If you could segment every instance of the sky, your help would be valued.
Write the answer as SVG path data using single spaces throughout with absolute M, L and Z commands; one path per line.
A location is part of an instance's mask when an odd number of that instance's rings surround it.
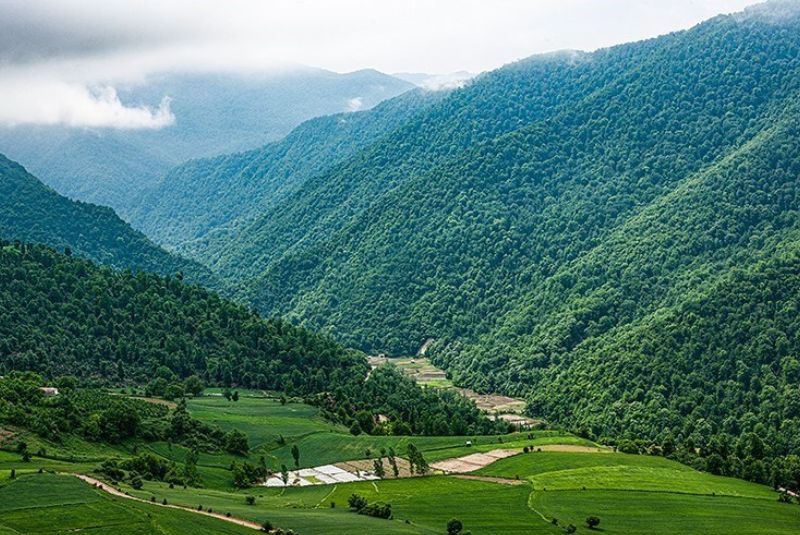
M 166 72 L 254 72 L 279 71 L 303 65 L 344 72 L 370 67 L 387 73 L 412 72 L 443 74 L 457 71 L 482 72 L 537 53 L 566 49 L 591 50 L 684 29 L 715 15 L 739 11 L 757 0 L 206 0 L 0 0 L 0 125 L 33 124 L 118 128 L 161 128 L 174 122 L 168 95 L 146 107 L 127 107 L 114 90 L 124 84 L 145 84 L 149 75 Z

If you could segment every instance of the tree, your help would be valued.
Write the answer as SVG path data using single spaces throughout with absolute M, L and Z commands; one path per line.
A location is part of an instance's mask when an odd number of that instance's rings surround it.
M 360 511 L 364 509 L 367 505 L 367 500 L 363 496 L 353 493 L 348 499 L 348 505 L 352 510 L 356 511 Z
M 459 519 L 453 518 L 447 522 L 446 528 L 448 535 L 458 535 L 462 533 L 463 529 L 463 524 Z
M 199 482 L 199 474 L 197 468 L 197 463 L 199 459 L 199 452 L 196 448 L 192 448 L 187 452 L 184 464 L 184 478 L 187 483 L 192 486 L 196 486 Z
M 300 454 L 297 444 L 294 444 L 291 449 L 291 454 L 294 460 L 294 464 L 296 468 L 299 468 L 299 464 Z
M 141 477 L 137 475 L 131 479 L 131 486 L 133 489 L 138 490 L 142 488 L 143 486 L 143 482 Z
M 183 384 L 179 383 L 172 383 L 167 386 L 164 392 L 163 397 L 168 400 L 173 400 L 183 398 L 185 394 L 184 388 Z
M 385 470 L 383 461 L 382 457 L 377 459 L 375 459 L 373 463 L 375 475 L 380 478 L 385 478 Z
M 237 402 L 238 401 L 240 396 L 238 391 L 234 391 L 231 396 L 231 400 L 235 402 Z
M 196 375 L 191 375 L 184 381 L 184 385 L 185 391 L 195 397 L 199 396 L 202 392 L 204 388 L 204 385 L 201 379 Z
M 244 465 L 239 465 L 234 463 L 233 470 L 233 483 L 235 487 L 242 489 L 249 487 L 251 482 L 248 474 L 245 469 Z
M 350 433 L 355 436 L 359 436 L 362 432 L 361 426 L 359 425 L 358 421 L 353 421 L 353 422 L 350 428 Z
M 593 529 L 597 527 L 600 523 L 600 518 L 596 516 L 590 516 L 586 518 L 586 523 L 589 529 Z
M 239 455 L 247 455 L 249 448 L 247 437 L 245 434 L 237 429 L 233 429 L 226 434 L 224 440 L 224 449 L 231 453 Z
M 247 505 L 251 505 L 251 506 L 255 504 L 256 500 L 255 496 L 251 495 L 247 495 L 245 499 Z
M 576 533 L 577 529 L 576 525 L 570 524 L 565 528 L 566 533 L 571 534 Z
M 285 464 L 281 464 L 281 478 L 285 486 L 286 484 L 287 486 L 289 479 L 289 473 L 288 468 Z
M 145 392 L 146 395 L 152 397 L 162 397 L 165 393 L 169 384 L 165 378 L 161 377 L 155 377 L 146 385 Z

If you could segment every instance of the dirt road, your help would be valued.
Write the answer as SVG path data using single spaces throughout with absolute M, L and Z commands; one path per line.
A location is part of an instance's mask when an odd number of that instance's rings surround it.
M 164 504 L 157 502 L 152 502 L 126 494 L 109 485 L 89 476 L 81 474 L 73 474 L 74 476 L 95 487 L 117 497 L 128 499 L 151 505 L 181 510 L 187 512 L 204 515 L 252 529 L 261 530 L 261 525 L 254 522 L 249 521 L 216 513 L 211 513 L 174 505 Z

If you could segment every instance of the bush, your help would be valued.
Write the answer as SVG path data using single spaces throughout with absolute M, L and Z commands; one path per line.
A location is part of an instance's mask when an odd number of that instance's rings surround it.
M 350 508 L 356 511 L 361 511 L 367 504 L 367 500 L 362 496 L 356 494 L 352 494 L 348 500 L 348 504 Z
M 358 511 L 358 513 L 364 515 L 378 518 L 387 519 L 391 519 L 392 517 L 391 504 L 376 503 L 368 504 Z
M 256 501 L 255 496 L 249 495 L 245 497 L 245 500 L 247 505 L 254 505 Z
M 463 523 L 459 520 L 454 518 L 449 520 L 446 527 L 448 535 L 457 535 L 461 533 L 463 529 Z
M 600 523 L 600 518 L 595 516 L 590 516 L 586 518 L 586 523 L 589 528 L 589 529 L 593 529 L 597 527 Z

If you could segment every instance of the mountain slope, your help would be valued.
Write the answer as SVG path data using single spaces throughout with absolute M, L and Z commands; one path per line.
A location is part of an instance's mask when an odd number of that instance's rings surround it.
M 120 99 L 127 105 L 157 105 L 165 95 L 169 97 L 176 124 L 159 130 L 125 130 L 68 128 L 53 126 L 19 126 L 0 129 L 0 152 L 23 164 L 46 183 L 67 197 L 111 206 L 125 217 L 136 196 L 156 185 L 170 168 L 189 159 L 251 149 L 281 138 L 303 121 L 317 116 L 357 109 L 367 109 L 385 99 L 393 97 L 413 88 L 412 84 L 372 70 L 342 74 L 316 69 L 305 68 L 261 75 L 216 74 L 174 74 L 153 76 L 144 85 L 118 88 Z
M 20 165 L 0 155 L 0 238 L 44 243 L 59 249 L 69 248 L 75 254 L 115 268 L 154 272 L 166 275 L 174 275 L 181 272 L 191 281 L 216 286 L 220 283 L 207 269 L 196 263 L 171 254 L 160 248 L 119 218 L 110 208 L 70 200 L 60 195 L 40 182 Z
M 524 305 L 509 313 L 498 328 L 472 347 L 439 347 L 436 360 L 462 382 L 529 395 L 533 413 L 584 428 L 593 434 L 657 439 L 691 436 L 700 447 L 717 434 L 737 435 L 756 431 L 780 456 L 800 451 L 796 431 L 800 426 L 797 304 L 800 299 L 800 226 L 796 201 L 800 194 L 800 151 L 792 140 L 800 133 L 797 100 L 778 120 L 731 155 L 694 176 L 631 219 L 595 249 L 560 269 L 526 296 Z
M 246 308 L 232 303 L 201 287 L 146 273 L 121 272 L 97 266 L 88 261 L 67 257 L 41 245 L 18 244 L 0 241 L 0 364 L 4 369 L 38 371 L 48 376 L 71 375 L 83 378 L 96 377 L 111 383 L 130 382 L 141 384 L 151 379 L 162 365 L 181 378 L 197 373 L 210 383 L 286 390 L 301 394 L 317 392 L 331 381 L 343 385 L 351 379 L 362 384 L 367 368 L 363 354 L 342 348 L 330 339 L 290 325 L 279 319 L 264 320 Z
M 301 187 L 306 180 L 334 166 L 393 130 L 444 97 L 444 92 L 411 91 L 387 101 L 368 111 L 320 117 L 303 123 L 282 140 L 252 151 L 209 159 L 193 160 L 172 170 L 153 192 L 144 197 L 131 215 L 132 224 L 160 243 L 206 263 L 211 263 L 226 248 L 232 236 L 262 213 Z
M 312 180 L 241 234 L 217 266 L 224 275 L 249 282 L 241 294 L 265 311 L 287 313 L 312 326 L 329 329 L 344 341 L 374 352 L 411 353 L 426 338 L 472 340 L 495 330 L 498 319 L 525 304 L 563 266 L 594 249 L 625 222 L 705 168 L 713 165 L 767 129 L 800 89 L 799 33 L 796 17 L 774 21 L 750 14 L 715 19 L 692 30 L 590 54 L 570 54 L 532 59 L 485 76 L 347 162 Z M 522 330 L 535 328 L 540 319 L 532 317 Z M 484 374 L 492 367 L 478 363 Z

